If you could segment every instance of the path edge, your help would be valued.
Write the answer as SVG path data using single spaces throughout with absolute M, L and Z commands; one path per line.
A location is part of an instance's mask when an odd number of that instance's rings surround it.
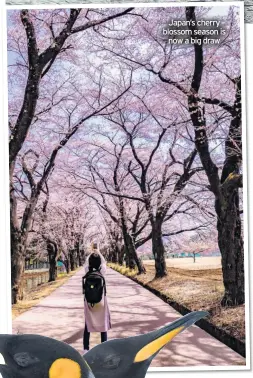
M 202 319 L 196 322 L 197 326 L 218 340 L 246 359 L 246 350 L 245 343 L 228 334 L 227 332 L 220 328 L 214 325 L 205 319 Z M 166 295 L 159 292 L 158 290 L 151 287 L 147 284 L 145 284 L 139 281 L 135 277 L 131 277 L 123 274 L 114 268 L 110 267 L 111 269 L 129 279 L 138 284 L 149 291 L 154 294 L 181 314 L 185 315 L 191 312 L 188 308 L 177 302 L 170 300 Z

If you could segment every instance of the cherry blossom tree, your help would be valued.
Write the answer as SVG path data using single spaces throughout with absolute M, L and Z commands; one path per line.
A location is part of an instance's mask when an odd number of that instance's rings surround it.
M 97 39 L 96 43 L 99 48 L 103 47 L 115 62 L 124 59 L 126 64 L 153 75 L 156 82 L 160 82 L 160 92 L 171 93 L 163 103 L 171 107 L 174 98 L 188 113 L 192 126 L 189 130 L 208 180 L 210 190 L 213 196 L 217 220 L 218 242 L 222 258 L 222 267 L 225 292 L 221 304 L 225 306 L 232 306 L 244 303 L 244 257 L 241 218 L 239 202 L 240 192 L 242 185 L 242 176 L 241 172 L 242 160 L 241 123 L 241 87 L 240 64 L 240 37 L 238 9 L 231 6 L 227 16 L 220 17 L 226 34 L 219 45 L 214 47 L 204 45 L 203 42 L 188 46 L 172 45 L 165 39 L 161 37 L 157 25 L 167 25 L 161 10 L 155 11 L 151 22 L 147 25 L 144 20 L 139 22 L 139 32 L 142 36 L 142 46 L 133 43 L 135 30 L 122 37 L 121 43 L 108 44 L 106 40 L 101 37 Z M 194 33 L 198 28 L 192 22 L 208 16 L 208 9 L 196 7 L 188 7 L 174 10 L 174 18 L 186 20 L 191 25 L 190 30 Z M 114 38 L 113 32 L 110 37 Z
M 193 261 L 195 264 L 196 260 L 196 255 L 197 255 L 208 252 L 213 252 L 218 249 L 217 236 L 216 234 L 217 232 L 214 227 L 208 227 L 204 230 L 198 230 L 197 232 L 191 233 L 190 237 L 186 238 L 183 236 L 180 241 L 180 250 L 192 255 L 193 257 Z M 215 238 L 214 239 L 214 234 L 217 237 Z
M 194 70 L 190 89 L 188 95 L 188 106 L 195 132 L 195 144 L 210 184 L 210 190 L 215 194 L 215 208 L 217 215 L 218 242 L 222 257 L 223 277 L 225 292 L 222 302 L 222 306 L 232 306 L 244 303 L 245 299 L 244 292 L 244 259 L 243 242 L 241 232 L 241 221 L 239 205 L 239 190 L 242 186 L 242 175 L 240 171 L 242 162 L 241 122 L 242 118 L 241 109 L 241 75 L 233 72 L 226 72 L 225 75 L 230 81 L 233 88 L 234 96 L 234 100 L 231 105 L 222 102 L 224 100 L 211 99 L 204 100 L 204 104 L 198 97 L 204 64 L 203 51 L 203 45 L 198 46 L 194 45 L 195 57 Z M 214 162 L 210 154 L 210 143 L 207 136 L 206 129 L 206 120 L 203 114 L 203 110 L 205 102 L 215 104 L 215 100 L 217 105 L 226 110 L 231 116 L 230 124 L 225 143 L 225 157 L 224 164 L 222 168 L 221 176 L 219 176 L 218 168 Z M 196 18 L 194 8 L 187 8 L 186 13 L 187 20 L 192 20 Z
M 129 88 L 127 83 L 123 92 L 117 83 L 110 93 L 103 88 L 100 74 L 100 81 L 93 77 L 91 81 L 90 96 L 85 97 L 87 90 L 79 90 L 80 97 L 73 100 L 73 88 L 77 91 L 75 80 L 71 80 L 72 90 L 66 95 L 66 88 L 62 82 L 59 89 L 53 85 L 58 71 L 63 81 L 66 72 L 69 58 L 68 50 L 74 47 L 65 43 L 69 38 L 75 44 L 75 36 L 88 30 L 129 13 L 133 8 L 129 8 L 121 12 L 97 12 L 90 10 L 75 9 L 60 11 L 34 11 L 30 12 L 26 10 L 11 13 L 12 27 L 9 28 L 9 47 L 12 63 L 10 69 L 10 75 L 17 73 L 17 79 L 13 83 L 11 79 L 10 97 L 20 90 L 17 103 L 10 101 L 10 133 L 9 154 L 10 158 L 11 250 L 12 272 L 12 299 L 15 304 L 19 297 L 22 298 L 20 281 L 24 266 L 24 260 L 28 234 L 31 227 L 32 217 L 39 197 L 53 169 L 56 158 L 59 153 L 78 130 L 86 121 L 108 107 Z M 54 145 L 50 143 L 46 147 L 44 163 L 39 160 L 38 148 L 28 148 L 27 138 L 35 132 L 35 126 L 39 121 L 40 125 L 48 119 L 52 134 L 55 126 L 61 119 L 61 127 L 65 122 L 65 127 L 58 129 L 58 142 Z M 26 199 L 21 222 L 19 222 L 17 198 L 17 187 L 13 177 L 18 177 L 19 192 Z M 23 176 L 30 186 L 29 195 L 23 191 Z M 49 118 L 49 112 L 57 112 L 59 117 L 50 123 Z M 51 102 L 45 106 L 46 99 L 45 90 L 51 92 Z M 65 102 L 65 119 L 62 111 L 56 110 L 56 106 L 62 106 Z M 62 56 L 66 67 L 59 69 L 59 63 Z M 40 165 L 41 170 L 39 175 L 37 171 Z M 82 98 L 82 113 L 80 111 Z M 20 77 L 20 82 L 16 81 Z

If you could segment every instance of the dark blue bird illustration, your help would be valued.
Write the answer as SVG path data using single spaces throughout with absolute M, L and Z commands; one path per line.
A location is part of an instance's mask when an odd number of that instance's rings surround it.
M 74 348 L 67 344 L 48 337 L 37 335 L 27 335 L 0 335 L 0 352 L 4 359 L 5 363 L 0 365 L 0 373 L 3 378 L 95 378 L 87 363 L 83 358 Z
M 0 335 L 0 353 L 3 357 L 5 364 L 0 364 L 0 373 L 3 378 L 130 378 L 144 378 L 149 367 L 153 359 L 161 349 L 177 335 L 196 322 L 209 314 L 204 311 L 198 311 L 192 312 L 161 328 L 145 334 L 131 337 L 110 340 L 94 347 L 83 356 L 71 346 L 63 342 L 48 337 L 37 335 Z
M 84 357 L 96 378 L 144 378 L 149 367 L 153 359 L 165 345 L 169 343 L 174 337 L 189 327 L 202 318 L 207 316 L 209 312 L 201 311 L 195 311 L 197 312 L 192 312 L 161 328 L 145 334 L 121 339 L 113 339 L 98 345 L 93 348 L 84 355 Z

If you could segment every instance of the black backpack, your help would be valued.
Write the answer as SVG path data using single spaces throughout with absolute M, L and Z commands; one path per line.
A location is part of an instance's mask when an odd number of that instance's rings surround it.
M 106 296 L 106 289 L 105 280 L 103 276 L 98 272 L 100 271 L 95 271 L 93 272 L 89 272 L 84 276 L 82 278 L 83 289 L 83 293 L 87 302 L 90 303 L 92 307 L 96 304 L 102 301 L 103 293 L 104 292 Z

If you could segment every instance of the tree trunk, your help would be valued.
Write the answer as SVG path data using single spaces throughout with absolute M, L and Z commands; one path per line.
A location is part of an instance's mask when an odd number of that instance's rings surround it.
M 115 247 L 112 251 L 111 259 L 112 263 L 113 263 L 117 264 L 118 260 L 117 262 L 117 252 Z
M 76 269 L 77 265 L 77 258 L 75 249 L 73 249 L 69 252 L 70 260 L 70 267 L 71 271 L 74 271 Z
M 23 214 L 21 226 L 20 227 L 18 223 L 17 212 L 17 201 L 15 197 L 14 190 L 10 182 L 10 212 L 11 246 L 11 270 L 12 278 L 11 276 L 12 288 L 12 303 L 15 304 L 19 300 L 23 300 L 23 289 L 21 286 L 22 276 L 24 269 L 28 234 L 31 228 L 32 216 L 37 203 L 38 197 L 32 196 L 30 200 L 26 206 L 25 210 Z M 12 171 L 13 167 L 11 167 L 10 175 L 14 174 Z
M 118 241 L 115 246 L 116 252 L 116 254 L 117 264 L 122 265 L 123 263 L 122 246 Z
M 12 229 L 11 236 L 11 272 L 12 294 L 12 304 L 16 304 L 18 300 L 22 300 L 23 298 L 22 275 L 24 271 L 25 259 L 25 244 L 22 237 L 20 236 L 18 231 L 15 233 Z
M 64 264 L 66 269 L 66 273 L 69 274 L 70 272 L 70 260 L 68 256 L 64 261 Z
M 144 266 L 141 261 L 138 257 L 136 250 L 134 241 L 128 230 L 127 222 L 127 218 L 125 214 L 125 212 L 124 203 L 122 199 L 120 199 L 120 208 L 121 224 L 122 234 L 125 246 L 126 253 L 128 256 L 128 260 L 127 264 L 128 264 L 130 269 L 134 269 L 137 264 L 138 272 L 138 274 L 145 273 L 146 273 L 145 267 Z M 115 180 L 115 185 L 116 191 L 120 191 L 118 189 L 117 183 Z
M 223 104 L 223 108 L 231 115 L 230 125 L 225 144 L 225 160 L 222 171 L 221 180 L 219 177 L 218 168 L 212 159 L 209 149 L 209 142 L 206 127 L 206 121 L 203 110 L 203 103 L 199 102 L 198 94 L 201 83 L 204 62 L 203 45 L 194 44 L 195 55 L 194 72 L 188 96 L 188 103 L 189 111 L 195 131 L 195 144 L 201 161 L 208 178 L 210 185 L 210 189 L 215 196 L 215 208 L 217 215 L 218 242 L 222 258 L 222 264 L 223 280 L 225 292 L 221 302 L 222 306 L 235 306 L 244 303 L 245 299 L 244 286 L 244 259 L 243 242 L 241 232 L 241 222 L 239 210 L 239 188 L 242 188 L 242 176 L 240 172 L 242 162 L 241 115 L 241 76 L 233 79 L 236 88 L 235 99 L 232 107 Z M 195 7 L 186 7 L 186 18 L 188 22 L 194 20 L 196 26 Z M 194 32 L 195 28 L 192 22 L 190 29 Z
M 123 246 L 124 250 L 124 259 L 126 267 L 129 268 L 129 256 L 126 246 L 125 245 Z
M 49 266 L 49 278 L 48 282 L 51 282 L 56 281 L 57 275 L 57 267 L 56 263 L 53 258 L 51 261 L 50 259 Z
M 110 250 L 110 260 L 111 262 L 116 264 L 118 262 L 117 253 L 117 246 L 115 245 L 111 245 Z
M 80 256 L 80 247 L 79 242 L 78 240 L 75 244 L 76 261 L 76 266 L 79 267 L 81 266 L 80 259 L 81 261 Z
M 79 266 L 83 266 L 85 261 L 85 251 L 82 247 L 81 249 L 79 244 Z
M 122 267 L 124 260 L 124 255 L 125 251 L 124 246 L 123 244 L 120 248 L 119 253 L 118 261 L 119 265 L 121 265 Z
M 145 267 L 143 265 L 141 261 L 138 257 L 135 247 L 134 241 L 131 235 L 128 233 L 126 225 L 125 225 L 123 219 L 122 222 L 122 231 L 124 242 L 126 257 L 126 266 L 133 270 L 137 264 L 138 272 L 138 274 L 145 273 L 146 273 Z
M 52 282 L 56 280 L 57 276 L 57 247 L 56 243 L 53 243 L 49 241 L 47 243 L 47 248 L 49 264 L 49 278 L 48 282 Z
M 239 210 L 239 192 L 237 188 L 228 195 L 224 196 L 222 202 L 216 200 L 216 209 L 218 216 L 217 228 L 218 230 L 218 242 L 222 259 L 222 264 L 223 280 L 225 292 L 221 302 L 221 306 L 234 306 L 242 304 L 245 302 L 244 280 L 244 259 L 243 242 L 241 234 L 241 220 Z
M 196 257 L 195 253 L 193 253 L 193 258 L 195 264 L 196 261 Z
M 136 251 L 134 242 L 132 237 L 126 231 L 124 234 L 124 239 L 126 244 L 126 249 L 128 256 L 129 268 L 134 270 L 136 265 L 138 269 L 138 274 L 146 273 L 146 270 L 142 262 L 138 256 Z
M 11 257 L 11 270 L 12 300 L 12 304 L 16 304 L 18 300 L 23 300 L 22 275 L 24 271 L 26 250 L 26 244 L 30 223 L 31 218 L 26 212 L 26 223 L 22 222 L 22 228 L 20 228 L 18 220 L 17 209 L 17 201 L 12 183 L 12 179 L 14 167 L 14 162 L 10 167 L 10 217 Z
M 161 278 L 167 275 L 167 271 L 165 257 L 165 251 L 162 238 L 162 222 L 157 220 L 156 220 L 152 222 L 152 251 L 154 256 L 155 262 L 156 278 Z

